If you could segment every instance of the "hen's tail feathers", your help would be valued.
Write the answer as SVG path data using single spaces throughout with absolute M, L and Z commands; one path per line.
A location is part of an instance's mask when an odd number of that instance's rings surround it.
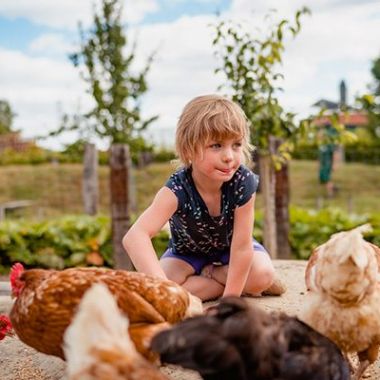
M 67 329 L 64 335 L 64 349 L 65 357 L 68 363 L 68 373 L 75 373 L 81 369 L 84 364 L 88 364 L 89 356 L 90 351 L 95 347 L 99 349 L 115 349 L 127 353 L 131 356 L 138 355 L 128 333 L 129 320 L 122 315 L 112 294 L 104 284 L 96 283 L 85 294 L 80 303 L 76 314 L 71 324 Z
M 361 233 L 362 234 L 368 233 L 372 231 L 373 229 L 371 225 L 371 224 L 368 223 L 357 227 L 353 229 L 353 231 L 357 231 Z
M 338 232 L 331 235 L 331 238 L 337 238 L 335 237 L 345 236 L 348 234 L 355 234 L 359 233 L 361 235 L 371 232 L 373 229 L 370 223 L 365 223 L 367 224 L 361 225 L 350 230 Z

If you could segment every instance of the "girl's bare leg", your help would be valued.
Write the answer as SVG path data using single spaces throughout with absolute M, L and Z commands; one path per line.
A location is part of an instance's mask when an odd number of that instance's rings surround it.
M 200 298 L 203 302 L 204 301 L 210 300 L 218 298 L 222 296 L 224 290 L 224 286 L 212 279 L 198 275 L 195 275 L 188 277 L 186 281 L 182 285 L 186 290 Z
M 198 275 L 194 275 L 194 268 L 189 264 L 182 260 L 174 258 L 165 258 L 160 260 L 160 264 L 168 278 L 169 279 L 179 284 L 191 293 L 204 301 L 217 298 L 223 294 L 224 286 L 213 279 Z
M 270 258 L 267 254 L 260 252 L 254 253 L 249 274 L 243 292 L 248 294 L 253 295 L 259 294 L 264 291 L 270 287 L 273 281 L 274 277 L 274 269 L 273 264 Z M 218 266 L 214 267 L 212 274 L 213 279 L 222 284 L 226 284 L 228 269 L 228 265 L 223 266 Z

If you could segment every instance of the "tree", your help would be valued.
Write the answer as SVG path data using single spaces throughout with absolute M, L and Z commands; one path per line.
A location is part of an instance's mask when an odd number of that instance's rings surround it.
M 240 104 L 250 122 L 252 143 L 258 145 L 260 169 L 265 210 L 264 225 L 264 243 L 273 256 L 276 257 L 278 244 L 276 226 L 276 189 L 274 168 L 286 170 L 286 163 L 290 157 L 289 153 L 298 134 L 305 131 L 306 123 L 299 124 L 294 121 L 294 115 L 284 111 L 277 98 L 277 93 L 280 89 L 278 81 L 282 76 L 277 70 L 282 61 L 282 55 L 284 51 L 284 35 L 289 34 L 295 36 L 300 32 L 301 26 L 300 20 L 301 16 L 310 13 L 306 7 L 296 12 L 294 24 L 285 19 L 270 27 L 268 35 L 262 38 L 253 36 L 244 30 L 242 26 L 233 22 L 222 21 L 215 26 L 216 35 L 213 41 L 216 55 L 223 64 L 214 71 L 225 73 L 225 84 L 221 87 L 226 87 L 232 90 L 233 100 Z M 284 202 L 279 198 L 281 206 L 286 211 L 277 215 L 282 218 L 281 225 L 289 223 L 288 218 L 288 199 Z M 287 189 L 289 186 L 279 186 L 278 189 Z M 287 181 L 287 175 L 282 175 L 283 180 Z M 287 240 L 288 231 L 284 231 Z
M 12 127 L 13 119 L 15 115 L 12 111 L 11 107 L 7 101 L 5 100 L 0 100 L 0 135 L 5 134 L 12 132 Z
M 371 84 L 369 93 L 364 95 L 358 99 L 364 109 L 368 114 L 368 130 L 371 136 L 373 142 L 380 145 L 380 57 L 376 58 L 372 64 L 371 73 L 373 77 L 373 83 Z
M 379 57 L 373 61 L 372 65 L 371 72 L 374 78 L 374 93 L 377 97 L 378 96 L 380 95 L 380 57 Z
M 98 137 L 109 139 L 111 144 L 120 143 L 125 143 L 133 147 L 135 140 L 139 141 L 139 133 L 145 129 L 152 122 L 157 119 L 157 115 L 143 121 L 140 113 L 141 97 L 148 89 L 146 77 L 153 59 L 153 54 L 149 57 L 146 66 L 138 73 L 133 73 L 132 66 L 135 58 L 136 42 L 134 42 L 128 54 L 124 56 L 124 49 L 129 42 L 124 34 L 121 21 L 122 7 L 120 0 L 103 0 L 102 9 L 99 14 L 94 10 L 94 27 L 86 33 L 81 26 L 79 27 L 81 38 L 81 47 L 80 51 L 71 55 L 70 59 L 77 68 L 82 61 L 85 66 L 85 71 L 82 71 L 82 76 L 88 85 L 88 90 L 95 101 L 95 107 L 85 115 L 87 119 L 96 121 L 87 125 Z
M 122 0 L 103 0 L 100 11 L 94 10 L 94 16 L 93 27 L 86 33 L 80 25 L 81 47 L 79 51 L 69 57 L 77 68 L 83 62 L 81 74 L 88 86 L 88 91 L 92 96 L 95 104 L 92 110 L 84 115 L 86 119 L 86 127 L 97 136 L 109 140 L 111 147 L 111 172 L 110 176 L 112 224 L 114 255 L 117 266 L 131 269 L 132 265 L 121 245 L 122 235 L 129 229 L 128 193 L 128 185 L 131 173 L 129 151 L 141 145 L 141 132 L 158 117 L 154 116 L 144 121 L 140 114 L 141 97 L 148 89 L 146 77 L 153 59 L 153 54 L 149 57 L 146 64 L 140 72 L 133 72 L 132 67 L 135 58 L 136 42 L 133 43 L 125 57 L 124 51 L 128 46 L 128 41 L 124 33 L 121 20 L 122 10 Z M 123 145 L 128 144 L 129 148 Z

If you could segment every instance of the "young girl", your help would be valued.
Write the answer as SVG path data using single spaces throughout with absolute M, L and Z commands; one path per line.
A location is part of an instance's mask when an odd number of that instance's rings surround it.
M 196 97 L 186 105 L 179 120 L 176 135 L 176 150 L 183 167 L 171 176 L 164 187 L 159 190 L 152 203 L 139 218 L 124 237 L 123 244 L 137 270 L 166 279 L 173 280 L 203 300 L 232 295 L 239 296 L 243 293 L 255 295 L 264 291 L 273 283 L 274 269 L 269 256 L 263 247 L 252 238 L 254 219 L 255 194 L 258 184 L 258 177 L 243 165 L 245 159 L 250 157 L 249 132 L 247 119 L 239 106 L 226 98 L 214 95 Z M 160 230 L 169 221 L 171 233 L 171 240 L 168 248 L 159 262 L 150 240 Z

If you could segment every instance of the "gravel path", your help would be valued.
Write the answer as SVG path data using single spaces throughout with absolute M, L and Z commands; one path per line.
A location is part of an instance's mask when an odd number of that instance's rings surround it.
M 63 361 L 57 358 L 39 353 L 20 342 L 17 338 L 7 338 L 0 342 L 0 380 L 61 380 L 65 379 L 64 373 L 65 369 L 65 365 Z M 305 292 L 304 280 L 303 278 L 306 262 L 302 261 L 287 261 L 277 260 L 275 265 L 282 280 L 286 283 L 288 290 L 282 297 L 271 297 L 249 298 L 249 302 L 260 305 L 267 310 L 281 310 L 286 312 L 291 315 L 297 315 L 301 309 Z M 195 373 L 190 371 L 186 371 L 173 366 L 169 366 L 161 369 L 172 379 L 177 380 L 198 380 L 201 378 Z M 370 368 L 367 375 L 367 379 L 380 380 L 380 364 L 379 360 Z M 0 295 L 0 313 L 7 313 L 11 306 L 11 301 L 9 297 Z

